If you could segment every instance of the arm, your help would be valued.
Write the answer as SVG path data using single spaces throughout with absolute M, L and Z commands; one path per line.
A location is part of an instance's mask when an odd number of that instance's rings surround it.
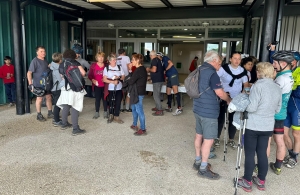
M 32 83 L 32 73 L 33 72 L 29 71 L 27 73 L 28 84 L 31 85 Z
M 94 69 L 95 65 L 93 64 L 92 64 L 89 71 L 88 76 L 88 78 L 92 81 L 94 78 Z
M 86 73 L 82 66 L 78 66 L 79 69 L 82 76 L 84 77 L 86 74 Z
M 157 71 L 157 67 L 155 66 L 150 67 L 152 68 L 147 68 L 147 71 L 150 72 L 155 73 Z
M 231 100 L 231 99 L 225 91 L 223 90 L 222 85 L 220 79 L 220 78 L 217 73 L 213 73 L 210 79 L 210 88 L 214 90 L 217 96 L 221 99 L 227 102 L 227 104 L 229 104 Z
M 170 69 L 173 65 L 173 62 L 170 60 L 168 60 L 168 67 L 167 65 L 166 71 Z
M 231 100 L 231 99 L 225 91 L 221 88 L 217 89 L 214 90 L 217 96 L 221 99 L 227 102 L 227 104 L 229 104 Z
M 103 75 L 103 82 L 110 84 L 118 85 L 116 84 L 118 84 L 118 80 L 111 80 L 107 79 L 107 76 L 105 75 Z
M 250 112 L 254 112 L 257 111 L 259 104 L 259 103 L 261 99 L 261 93 L 258 91 L 260 91 L 257 86 L 258 85 L 254 85 L 249 96 L 249 99 L 250 103 L 247 107 L 246 111 Z

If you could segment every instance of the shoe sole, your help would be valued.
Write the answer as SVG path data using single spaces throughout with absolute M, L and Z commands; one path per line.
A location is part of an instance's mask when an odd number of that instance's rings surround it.
M 144 136 L 148 134 L 146 133 L 140 134 L 134 133 L 135 136 Z
M 257 187 L 257 189 L 261 191 L 265 191 L 265 188 L 260 187 L 254 180 L 253 178 L 252 180 L 253 184 Z
M 238 183 L 237 186 L 237 187 L 241 188 L 245 191 L 248 192 L 252 192 L 252 189 L 248 189 L 244 187 L 239 185 Z M 235 187 L 236 182 L 234 177 L 233 182 Z
M 83 133 L 72 133 L 72 136 L 77 136 L 78 135 L 85 134 L 85 132 L 81 132 Z

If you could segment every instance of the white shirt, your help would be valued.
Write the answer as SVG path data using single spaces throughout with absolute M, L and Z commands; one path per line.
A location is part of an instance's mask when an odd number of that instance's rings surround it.
M 129 73 L 127 65 L 128 64 L 130 63 L 130 58 L 127 56 L 119 56 L 117 59 L 117 65 L 120 65 L 122 67 L 125 74 L 126 77 Z
M 231 98 L 233 98 L 238 95 L 242 91 L 242 87 L 243 83 L 247 83 L 248 81 L 247 75 L 246 75 L 239 79 L 235 79 L 232 87 L 229 86 L 230 81 L 231 83 L 232 78 L 223 68 L 222 66 L 217 73 L 219 76 L 225 92 L 229 92 Z M 229 67 L 233 75 L 237 75 L 243 72 L 245 70 L 240 66 L 238 66 L 235 70 L 230 64 Z
M 118 66 L 117 64 L 115 67 L 108 66 L 108 72 L 106 67 L 105 69 L 104 67 L 104 70 L 103 75 L 107 77 L 107 79 L 112 79 L 114 75 L 115 76 L 120 77 L 125 74 L 124 73 L 123 69 L 120 65 L 120 72 Z M 114 84 L 110 83 L 108 89 L 109 90 L 113 91 L 114 89 L 115 84 L 114 86 Z M 122 88 L 122 84 L 120 81 L 117 86 L 116 90 L 121 90 Z

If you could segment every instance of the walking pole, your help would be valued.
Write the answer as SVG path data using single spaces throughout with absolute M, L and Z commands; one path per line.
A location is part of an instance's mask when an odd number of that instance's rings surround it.
M 113 120 L 114 115 L 113 114 L 114 114 L 115 100 L 116 91 L 117 85 L 114 86 L 114 91 L 111 93 L 113 93 L 112 98 L 110 102 L 111 102 L 110 105 L 110 113 L 113 113 L 111 114 L 109 114 L 109 116 L 107 122 L 107 123 L 111 123 Z
M 240 168 L 241 161 L 244 145 L 244 137 L 246 125 L 248 117 L 248 113 L 246 111 L 243 113 L 241 113 L 241 121 L 244 120 L 243 124 L 243 128 L 240 130 L 239 137 L 238 148 L 237 155 L 236 168 L 236 174 L 234 179 L 235 191 L 234 195 L 237 195 L 238 180 Z
M 229 118 L 229 113 L 227 107 L 226 105 L 226 107 L 225 120 L 223 128 L 224 128 L 224 157 L 223 161 L 226 161 L 227 147 L 228 137 L 227 133 L 228 134 L 229 119 L 228 116 Z

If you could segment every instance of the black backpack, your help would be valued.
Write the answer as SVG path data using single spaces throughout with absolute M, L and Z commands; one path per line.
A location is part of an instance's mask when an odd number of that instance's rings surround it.
M 63 63 L 61 64 L 63 67 L 63 73 L 64 77 L 67 82 L 65 82 L 65 87 L 67 90 L 67 84 L 69 83 L 71 89 L 76 92 L 79 92 L 83 90 L 85 85 L 85 81 L 78 67 L 81 66 L 76 60 L 69 59 L 65 59 Z M 61 69 L 60 72 L 61 74 Z
M 48 69 L 42 74 L 40 82 L 41 85 L 43 90 L 47 91 L 51 91 L 53 87 L 53 77 L 52 70 L 50 68 L 46 68 Z

